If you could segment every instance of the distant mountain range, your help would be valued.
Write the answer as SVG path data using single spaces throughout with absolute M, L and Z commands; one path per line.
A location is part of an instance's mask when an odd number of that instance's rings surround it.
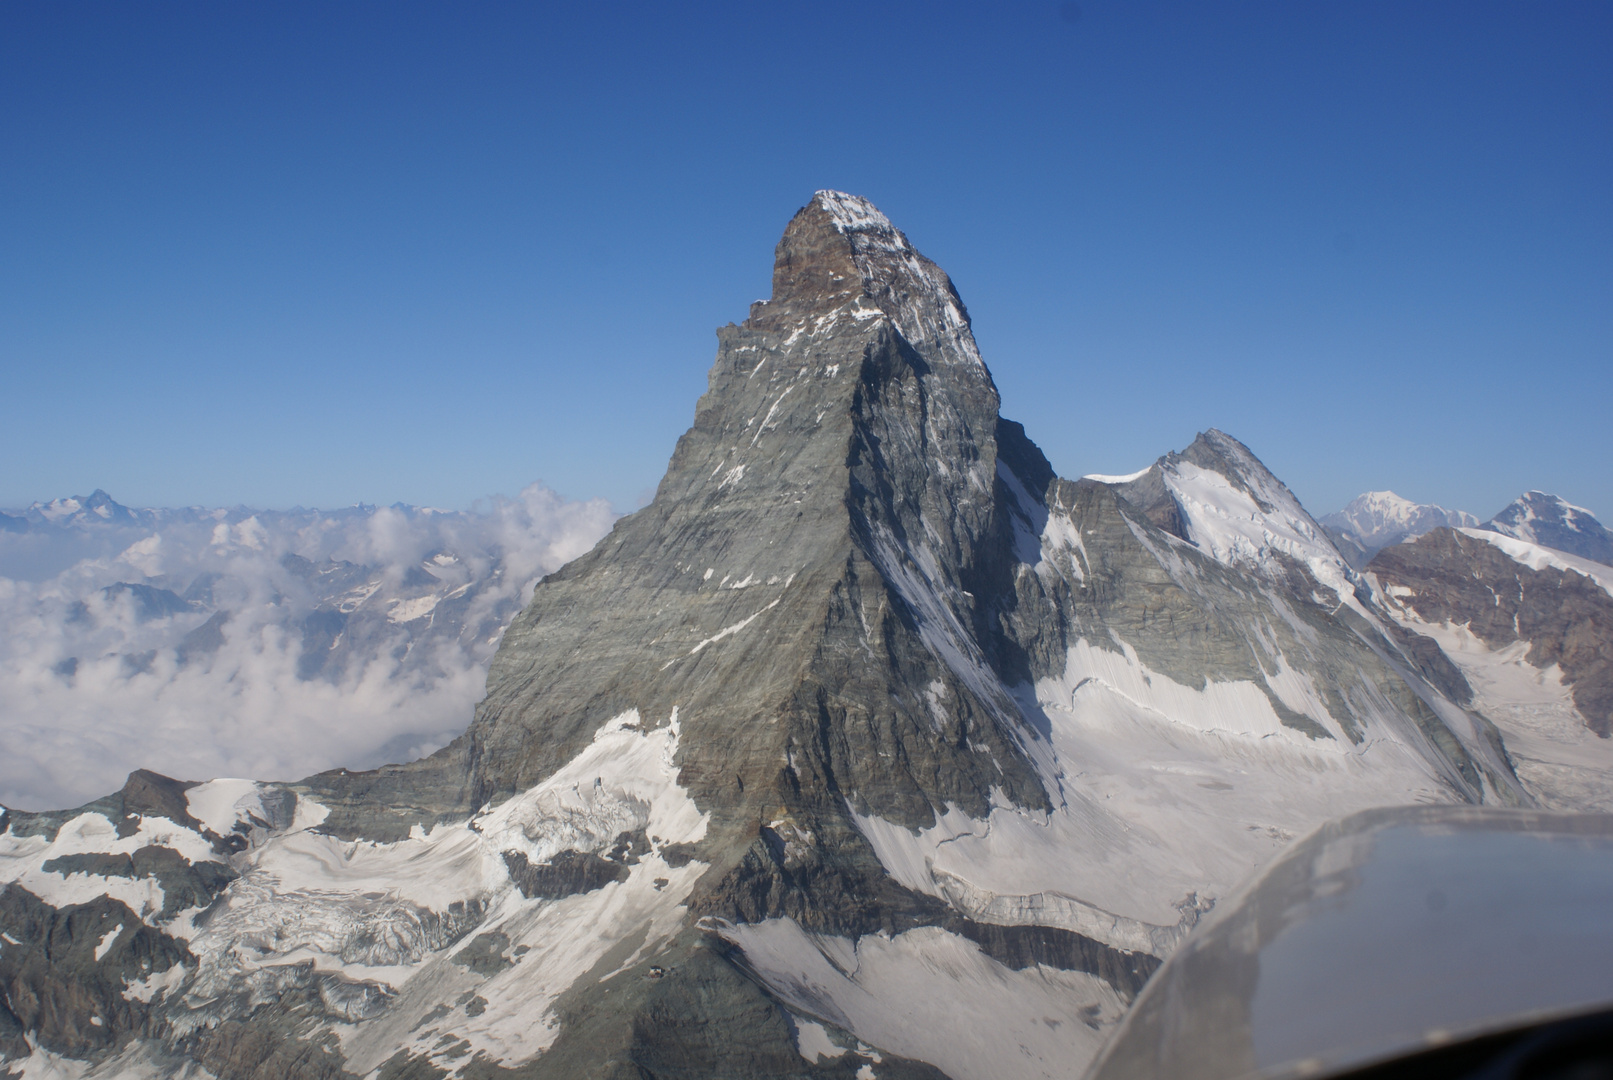
M 74 496 L 55 499 L 47 503 L 34 503 L 19 516 L 29 524 L 63 527 L 93 527 L 105 525 L 152 526 L 171 520 L 194 520 L 198 517 L 217 513 L 197 507 L 180 510 L 153 510 L 135 511 L 118 503 L 103 490 L 97 489 L 89 496 Z
M 299 677 L 336 679 L 386 648 L 397 650 L 405 666 L 429 663 L 433 640 L 452 640 L 471 652 L 491 655 L 491 644 L 520 602 L 516 591 L 505 590 L 489 604 L 477 604 L 484 590 L 503 576 L 502 551 L 482 543 L 463 553 L 457 546 L 433 546 L 405 565 L 361 562 L 325 554 L 340 540 L 375 523 L 378 508 L 362 505 L 330 512 L 313 510 L 263 511 L 246 508 L 131 509 L 101 491 L 35 504 L 11 518 L 23 525 L 10 531 L 50 536 L 60 559 L 83 554 L 73 540 L 87 541 L 109 558 L 102 575 L 91 571 L 82 595 L 72 601 L 69 622 L 84 627 L 86 649 L 106 643 L 93 631 L 116 626 L 123 605 L 136 627 L 162 620 L 182 664 L 203 662 L 217 647 L 230 623 L 266 602 L 277 610 L 274 621 L 300 639 Z M 397 505 L 385 513 L 411 527 L 430 521 L 437 533 L 474 534 L 475 516 Z M 151 650 L 123 656 L 125 664 L 147 668 L 153 658 Z M 138 572 L 138 579 L 95 584 L 95 577 Z M 67 656 L 59 664 L 64 671 L 76 668 L 81 657 Z M 11 553 L 0 549 L 0 570 Z M 141 643 L 163 647 L 147 634 Z
M 1551 494 L 1530 490 L 1485 523 L 1468 512 L 1409 501 L 1389 491 L 1366 492 L 1350 502 L 1344 509 L 1318 519 L 1356 569 L 1364 568 L 1376 553 L 1386 547 L 1413 540 L 1438 528 L 1481 528 L 1604 563 L 1613 562 L 1613 535 L 1588 511 Z
M 126 774 L 130 754 L 171 767 L 227 769 L 231 761 L 299 772 L 336 763 L 357 766 L 410 756 L 444 742 L 465 725 L 500 636 L 536 579 L 591 546 L 615 518 L 606 503 L 567 503 L 536 486 L 515 499 L 494 500 L 480 512 L 452 512 L 406 506 L 276 511 L 236 508 L 137 509 L 122 505 L 103 491 L 45 502 L 9 515 L 0 539 L 0 665 L 0 801 L 37 805 L 86 797 Z M 59 736 L 77 731 L 95 750 L 73 754 L 72 769 L 54 759 Z M 333 737 L 308 740 L 302 732 L 329 732 Z

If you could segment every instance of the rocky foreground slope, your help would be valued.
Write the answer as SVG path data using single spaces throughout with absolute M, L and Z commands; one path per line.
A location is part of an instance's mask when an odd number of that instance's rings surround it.
M 1613 613 L 1613 567 L 1491 530 L 1440 528 L 1409 543 L 1382 549 L 1369 564 L 1369 580 L 1387 612 L 1410 632 L 1433 639 L 1462 672 L 1464 687 L 1457 688 L 1461 703 L 1492 720 L 1504 735 L 1507 751 L 1524 786 L 1542 806 L 1552 809 L 1613 811 Z
M 1086 1061 L 1152 971 L 1208 907 L 1281 846 L 1320 822 L 1366 806 L 1413 802 L 1532 802 L 1457 666 L 1348 565 L 1326 533 L 1242 443 L 1213 430 L 1134 477 L 1062 480 L 999 404 L 952 282 L 865 200 L 822 191 L 791 221 L 776 251 L 773 296 L 720 334 L 709 386 L 650 506 L 624 519 L 590 552 L 544 580 L 502 640 L 474 724 L 429 759 L 367 773 L 335 772 L 284 785 L 225 779 L 192 785 L 137 773 L 122 792 L 71 812 L 6 815 L 0 841 L 0 1053 L 16 1067 L 220 1077 L 1068 1077 Z

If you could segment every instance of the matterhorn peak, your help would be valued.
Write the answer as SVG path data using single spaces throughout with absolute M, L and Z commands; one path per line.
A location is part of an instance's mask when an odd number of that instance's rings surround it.
M 886 234 L 892 234 L 901 244 L 906 245 L 906 237 L 895 229 L 888 218 L 866 198 L 830 189 L 821 189 L 814 193 L 814 202 L 832 215 L 837 228 L 844 232 L 861 231 L 876 231 Z
M 915 248 L 868 199 L 825 189 L 795 215 L 776 248 L 772 300 L 753 309 L 753 321 L 821 334 L 843 318 L 863 322 L 885 318 L 930 362 L 962 364 L 985 371 L 965 307 L 947 274 Z

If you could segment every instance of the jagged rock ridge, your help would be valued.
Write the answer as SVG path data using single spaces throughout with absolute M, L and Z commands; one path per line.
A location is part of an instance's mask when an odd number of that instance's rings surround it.
M 217 1076 L 854 1076 L 952 1076 L 1063 1075 L 1088 1056 L 1149 973 L 1212 902 L 1279 846 L 1325 818 L 1386 801 L 1527 801 L 1492 726 L 1463 707 L 1460 679 L 1434 644 L 1390 619 L 1320 528 L 1245 446 L 1215 430 L 1122 483 L 1061 480 L 1000 404 L 951 281 L 864 199 L 823 191 L 791 221 L 776 251 L 773 296 L 720 336 L 708 386 L 651 505 L 621 521 L 595 549 L 545 579 L 505 635 L 471 729 L 432 758 L 366 773 L 329 772 L 289 786 L 222 780 L 184 790 L 189 820 L 120 808 L 6 817 L 8 885 L 65 914 L 97 887 L 171 949 L 173 961 L 146 977 L 89 966 L 130 986 L 142 1008 L 51 1034 L 38 1051 L 198 1062 Z M 133 853 L 167 845 L 190 867 L 219 862 L 232 876 L 194 907 L 165 916 L 160 882 L 59 873 L 72 856 Z M 5 976 L 37 997 L 68 977 L 35 932 Z

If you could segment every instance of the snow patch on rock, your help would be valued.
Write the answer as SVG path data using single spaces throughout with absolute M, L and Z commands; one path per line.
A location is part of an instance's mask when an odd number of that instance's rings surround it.
M 856 940 L 808 933 L 788 918 L 741 926 L 710 918 L 702 924 L 743 949 L 747 963 L 790 1008 L 827 1021 L 888 1052 L 931 1063 L 956 1080 L 1016 1080 L 1070 1077 L 1089 1061 L 1126 1006 L 1113 989 L 1092 975 L 1040 966 L 1015 971 L 989 958 L 971 941 L 937 928 L 918 928 L 894 937 L 868 935 Z M 877 1055 L 862 1050 L 877 1065 Z
M 1458 530 L 1466 536 L 1484 541 L 1498 548 L 1515 561 L 1536 571 L 1548 568 L 1578 574 L 1591 580 L 1609 594 L 1613 596 L 1613 567 L 1524 540 L 1485 529 L 1465 529 Z
M 476 892 L 488 903 L 488 917 L 456 946 L 430 955 L 406 971 L 390 973 L 389 986 L 395 993 L 383 1015 L 340 1031 L 349 1066 L 360 1073 L 377 1067 L 401 1048 L 447 1067 L 458 1060 L 443 1055 L 463 1042 L 509 1067 L 530 1060 L 549 1046 L 560 1030 L 553 1003 L 586 973 L 602 980 L 661 949 L 682 924 L 687 896 L 707 866 L 696 860 L 674 867 L 660 855 L 664 846 L 702 840 L 708 819 L 677 783 L 678 718 L 646 731 L 635 709 L 602 724 L 588 748 L 541 784 L 474 818 L 469 826 L 439 826 L 423 840 L 406 841 L 386 858 L 407 861 L 400 876 L 434 880 L 441 897 Z M 564 850 L 599 851 L 623 832 L 640 828 L 647 834 L 652 850 L 629 868 L 628 879 L 558 900 L 526 899 L 513 887 L 502 856 L 508 849 L 540 862 Z M 476 973 L 455 959 L 485 935 L 500 935 L 503 967 L 490 976 Z M 619 958 L 604 971 L 600 963 L 608 953 Z M 456 1002 L 445 1014 L 438 1007 Z
M 164 907 L 164 892 L 156 877 L 136 878 L 76 872 L 46 871 L 43 865 L 61 857 L 89 854 L 130 855 L 147 846 L 169 847 L 191 862 L 221 861 L 205 838 L 188 828 L 161 817 L 141 817 L 137 828 L 127 836 L 119 836 L 115 824 L 100 812 L 85 812 L 64 823 L 52 840 L 40 835 L 19 836 L 9 831 L 0 835 L 0 884 L 15 883 L 56 908 L 89 902 L 104 895 L 123 903 L 149 924 Z
M 1152 465 L 1135 472 L 1123 475 L 1101 474 L 1096 473 L 1083 475 L 1081 479 L 1090 480 L 1106 484 L 1125 484 L 1139 479 L 1148 473 Z
M 1287 842 L 1321 822 L 1356 809 L 1414 801 L 1446 802 L 1454 797 L 1418 751 L 1388 735 L 1355 744 L 1344 738 L 1314 739 L 1283 725 L 1265 694 L 1251 682 L 1209 683 L 1197 690 L 1146 668 L 1130 648 L 1103 649 L 1083 640 L 1070 649 L 1063 674 L 1022 689 L 1023 708 L 1040 712 L 1049 722 L 1053 765 L 1043 781 L 1059 805 L 1046 815 L 1001 803 L 982 821 L 951 807 L 931 828 L 915 832 L 876 817 L 857 815 L 859 826 L 892 876 L 910 888 L 940 897 L 980 922 L 1035 922 L 1070 929 L 1116 947 L 1166 954 L 1197 917 L 1199 903 L 1222 896 Z M 1299 677 L 1277 674 L 1295 706 L 1313 708 L 1318 722 L 1338 730 Z
M 148 976 L 141 980 L 126 980 L 123 996 L 127 999 L 149 1004 L 179 989 L 184 983 L 188 975 L 186 965 L 174 964 L 165 970 Z
M 155 1045 L 136 1040 L 109 1058 L 94 1062 L 83 1061 L 58 1055 L 39 1046 L 29 1037 L 30 1054 L 26 1059 L 6 1061 L 7 1075 L 18 1080 L 215 1080 L 214 1074 L 194 1063 L 176 1060 Z

